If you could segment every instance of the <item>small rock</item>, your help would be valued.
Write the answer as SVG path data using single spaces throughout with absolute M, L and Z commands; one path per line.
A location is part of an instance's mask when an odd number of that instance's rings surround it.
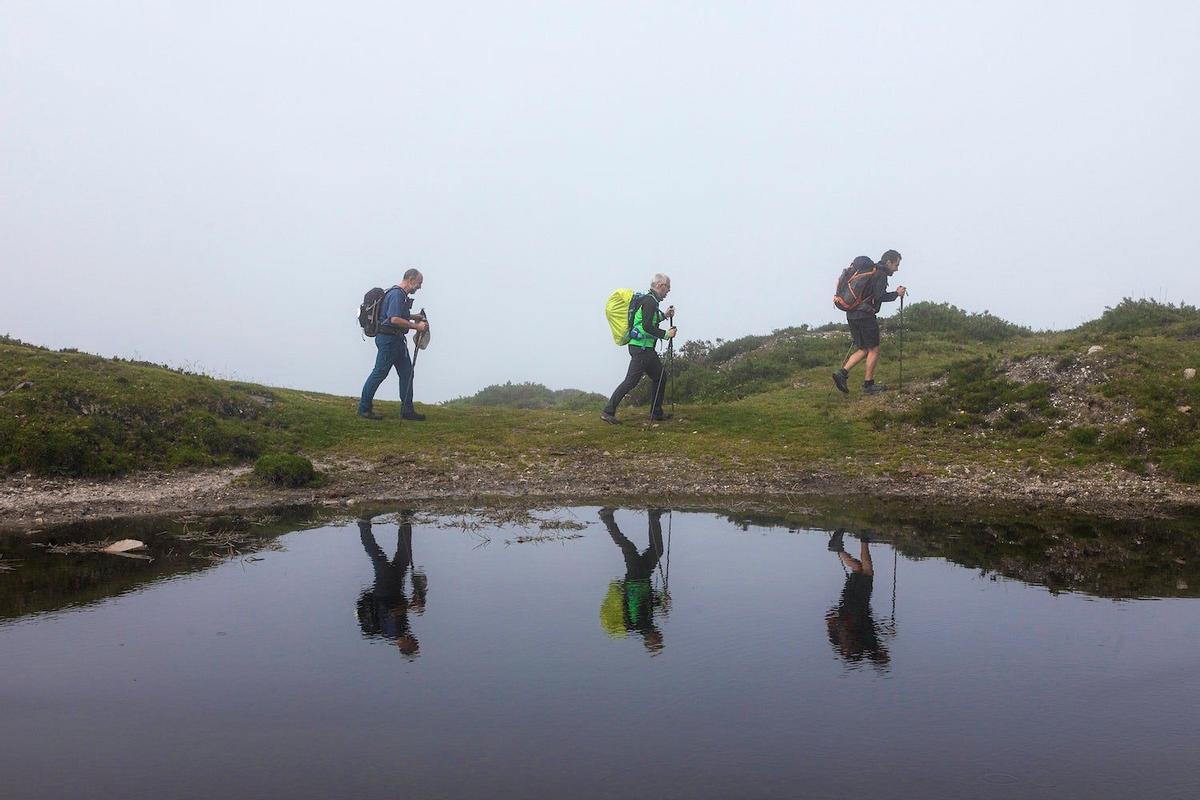
M 1087 355 L 1093 355 L 1103 351 L 1103 346 L 1098 345 L 1094 345 L 1089 347 L 1087 351 Z
M 1190 413 L 1193 407 L 1185 405 L 1177 406 L 1177 410 L 1182 413 Z
M 1186 368 L 1183 372 L 1183 377 L 1186 379 L 1191 380 L 1196 377 L 1196 368 Z
M 131 550 L 141 549 L 146 546 L 142 541 L 131 539 L 123 539 L 101 549 L 102 552 L 115 554 L 119 554 L 127 552 Z

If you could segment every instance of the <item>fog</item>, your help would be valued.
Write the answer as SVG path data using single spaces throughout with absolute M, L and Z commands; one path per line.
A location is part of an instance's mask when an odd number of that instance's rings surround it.
M 601 306 L 616 287 L 644 288 L 658 270 L 672 276 L 681 339 L 729 337 L 839 319 L 830 301 L 837 272 L 854 257 L 898 248 L 909 301 L 948 302 L 1038 328 L 1071 328 L 1128 296 L 1197 303 L 1200 278 L 1193 263 L 1199 203 L 1200 6 L 1193 3 L 858 3 L 846 8 L 800 3 L 411 3 L 5 2 L 0 13 L 0 332 L 37 344 L 136 358 L 267 384 L 357 395 L 376 352 L 359 334 L 353 314 L 368 287 L 392 285 L 412 266 L 426 275 L 415 304 L 429 313 L 434 339 L 416 368 L 417 402 L 443 401 L 507 379 L 609 392 L 622 378 L 627 357 L 610 339 Z M 394 377 L 378 397 L 395 399 Z

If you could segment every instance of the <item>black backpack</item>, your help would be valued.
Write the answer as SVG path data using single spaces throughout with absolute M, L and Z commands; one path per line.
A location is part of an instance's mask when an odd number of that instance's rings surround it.
M 852 261 L 851 265 L 843 270 L 838 279 L 833 300 L 835 307 L 843 311 L 851 311 L 856 309 L 869 299 L 867 291 L 871 282 L 879 272 L 878 267 L 868 257 L 860 256 Z
M 375 337 L 379 332 L 380 321 L 379 315 L 383 299 L 387 292 L 379 287 L 374 287 L 365 293 L 363 300 L 358 312 L 358 321 L 363 334 L 368 337 Z

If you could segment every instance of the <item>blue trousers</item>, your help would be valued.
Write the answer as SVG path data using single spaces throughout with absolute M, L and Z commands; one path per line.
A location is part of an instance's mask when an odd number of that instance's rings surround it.
M 367 378 L 362 390 L 358 410 L 364 413 L 372 410 L 373 399 L 376 391 L 394 367 L 399 379 L 399 392 L 403 411 L 413 411 L 412 364 L 407 347 L 406 337 L 398 335 L 380 334 L 374 338 L 377 349 L 377 355 L 374 368 Z

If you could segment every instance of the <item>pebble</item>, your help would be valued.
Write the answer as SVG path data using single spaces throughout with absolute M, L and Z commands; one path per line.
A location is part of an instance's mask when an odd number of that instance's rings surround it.
M 1196 375 L 1196 368 L 1186 368 L 1183 372 L 1184 378 L 1190 380 L 1194 379 Z

